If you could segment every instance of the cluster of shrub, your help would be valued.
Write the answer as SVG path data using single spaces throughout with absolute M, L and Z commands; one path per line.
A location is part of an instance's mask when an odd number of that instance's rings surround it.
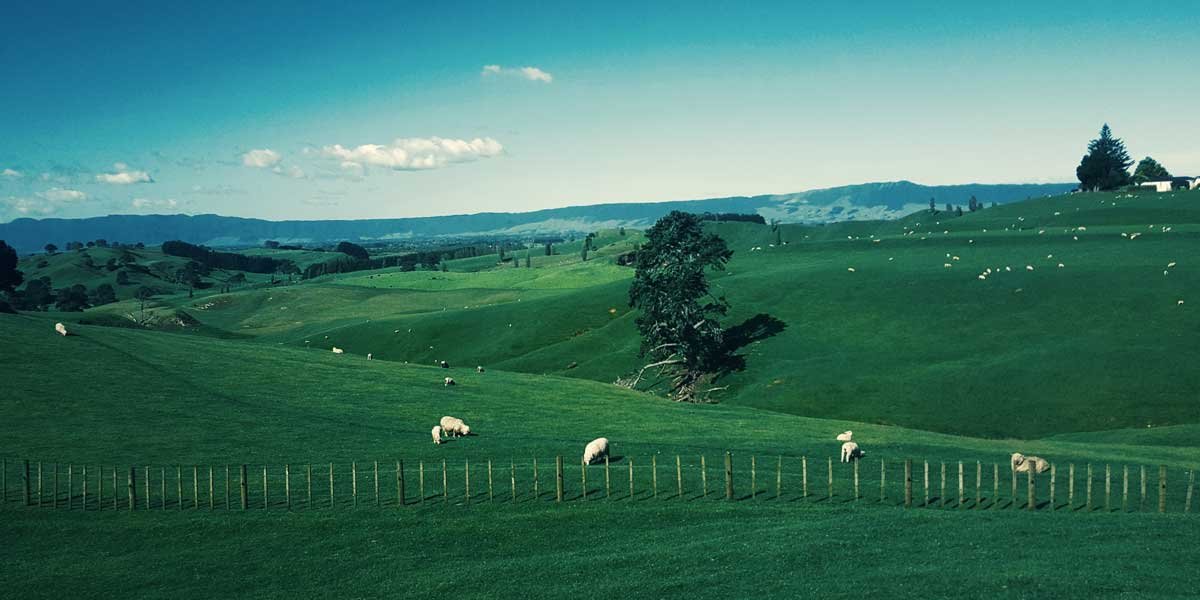
M 162 243 L 162 252 L 167 255 L 189 258 L 207 270 L 216 269 L 223 269 L 267 274 L 276 273 L 294 273 L 298 271 L 293 261 L 262 256 L 250 256 L 236 253 L 215 251 L 204 246 L 196 245 L 177 240 L 173 240 Z
M 766 225 L 767 223 L 763 216 L 756 214 L 732 213 L 716 213 L 706 212 L 697 216 L 702 221 L 729 222 L 749 222 Z
M 13 289 L 7 293 L 12 307 L 18 310 L 31 311 L 56 310 L 66 312 L 82 311 L 87 308 L 113 303 L 118 300 L 115 289 L 111 284 L 102 283 L 89 290 L 86 286 L 79 284 L 54 289 L 50 277 L 43 277 L 29 280 L 22 289 Z M 154 295 L 154 290 L 145 287 L 149 296 Z

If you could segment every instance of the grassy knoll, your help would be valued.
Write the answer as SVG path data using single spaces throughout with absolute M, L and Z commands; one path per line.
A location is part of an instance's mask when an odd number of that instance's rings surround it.
M 824 226 L 783 226 L 781 247 L 768 227 L 738 222 L 711 225 L 736 252 L 727 272 L 713 275 L 714 290 L 732 303 L 731 327 L 765 313 L 783 322 L 782 332 L 753 336 L 739 351 L 746 365 L 722 379 L 730 388 L 722 401 L 800 415 L 857 420 L 968 435 L 1034 437 L 1074 432 L 1200 423 L 1194 400 L 1200 373 L 1189 367 L 1197 358 L 1199 270 L 1189 261 L 1200 241 L 1200 193 L 1171 194 L 1087 194 L 1031 200 L 964 215 L 918 213 L 895 222 L 856 222 Z M 628 236 L 601 235 L 596 259 L 583 263 L 564 243 L 550 265 L 534 261 L 534 269 L 474 265 L 443 273 L 359 272 L 286 289 L 231 294 L 197 317 L 209 325 L 291 345 L 339 345 L 349 352 L 397 362 L 428 363 L 436 359 L 609 382 L 638 366 L 637 341 L 625 294 L 630 270 L 612 264 L 611 257 L 632 244 Z

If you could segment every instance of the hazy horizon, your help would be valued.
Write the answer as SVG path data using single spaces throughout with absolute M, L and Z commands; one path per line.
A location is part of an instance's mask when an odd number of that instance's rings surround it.
M 211 214 L 270 219 L 363 219 L 528 211 L 567 206 L 780 194 L 869 182 L 908 180 L 928 184 L 1069 182 L 1086 144 L 1107 121 L 1137 159 L 1151 154 L 1175 174 L 1200 174 L 1195 77 L 1181 77 L 1200 50 L 1196 16 L 1175 16 L 1170 3 L 1089 5 L 1087 9 L 1039 6 L 1036 14 L 1008 7 L 953 7 L 921 2 L 848 7 L 785 4 L 742 7 L 561 5 L 521 7 L 368 4 L 287 11 L 265 6 L 229 7 L 134 5 L 114 15 L 106 7 L 41 5 L 12 6 L 0 28 L 6 84 L 0 101 L 0 223 L 23 217 L 82 217 L 115 214 Z

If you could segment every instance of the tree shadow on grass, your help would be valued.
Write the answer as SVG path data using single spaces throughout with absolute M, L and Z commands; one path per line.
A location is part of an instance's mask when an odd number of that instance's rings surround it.
M 788 325 L 783 321 L 766 313 L 760 313 L 739 324 L 726 329 L 723 333 L 724 340 L 718 361 L 716 372 L 718 379 L 733 372 L 739 372 L 745 369 L 746 363 L 745 355 L 736 353 L 750 344 L 775 336 L 785 330 Z

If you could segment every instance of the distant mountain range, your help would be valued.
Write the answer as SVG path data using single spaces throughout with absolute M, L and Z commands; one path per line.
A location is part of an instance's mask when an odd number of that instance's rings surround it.
M 947 203 L 965 206 L 972 195 L 988 205 L 1063 193 L 1075 188 L 1076 184 L 978 184 L 926 186 L 904 181 L 853 185 L 787 194 L 644 203 L 622 203 L 556 208 L 520 213 L 492 213 L 389 219 L 278 221 L 211 215 L 116 215 L 78 219 L 18 219 L 0 226 L 0 237 L 23 253 L 37 251 L 50 241 L 62 247 L 69 241 L 103 240 L 155 244 L 174 239 L 211 246 L 256 245 L 267 239 L 288 243 L 313 243 L 343 240 L 378 240 L 462 236 L 524 236 L 580 233 L 621 226 L 635 228 L 646 227 L 670 211 L 755 213 L 784 222 L 814 223 L 895 218 L 927 207 L 932 197 L 940 209 Z

